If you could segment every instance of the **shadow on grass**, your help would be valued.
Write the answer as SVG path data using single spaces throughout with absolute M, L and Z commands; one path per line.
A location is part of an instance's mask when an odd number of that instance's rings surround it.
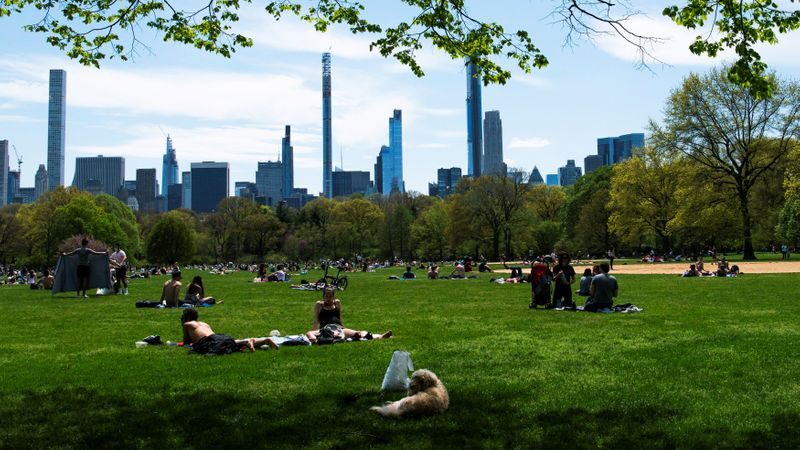
M 215 392 L 185 391 L 137 391 L 126 393 L 101 394 L 86 388 L 63 388 L 50 391 L 0 396 L 0 448 L 36 448 L 57 447 L 80 448 L 227 448 L 282 447 L 353 448 L 384 446 L 415 448 L 534 447 L 557 448 L 663 448 L 692 447 L 799 448 L 800 436 L 795 432 L 800 415 L 789 413 L 773 416 L 770 430 L 737 435 L 728 429 L 689 430 L 689 440 L 675 436 L 673 423 L 680 418 L 680 412 L 651 408 L 591 411 L 581 408 L 530 413 L 512 409 L 513 398 L 483 397 L 479 393 L 455 399 L 446 414 L 425 419 L 395 421 L 382 419 L 367 412 L 369 407 L 400 396 L 385 397 L 373 392 L 317 398 L 308 393 L 286 401 L 272 399 L 268 392 L 258 398 Z

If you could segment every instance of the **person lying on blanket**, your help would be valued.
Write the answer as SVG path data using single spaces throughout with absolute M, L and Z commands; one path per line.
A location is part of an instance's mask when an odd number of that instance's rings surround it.
M 191 346 L 192 351 L 202 354 L 213 355 L 228 354 L 239 351 L 243 348 L 247 348 L 253 351 L 265 344 L 277 349 L 277 345 L 269 338 L 250 338 L 237 340 L 227 335 L 215 333 L 207 323 L 198 321 L 199 316 L 197 310 L 193 309 L 187 309 L 182 312 L 181 320 L 183 332 L 183 340 L 184 346 Z
M 310 330 L 307 334 L 308 339 L 313 343 L 317 343 L 317 339 L 320 335 L 321 329 L 329 326 L 337 328 L 335 333 L 340 333 L 342 339 L 352 339 L 356 340 L 365 339 L 382 339 L 392 337 L 392 331 L 390 330 L 380 335 L 374 335 L 366 331 L 357 331 L 343 327 L 341 316 L 341 304 L 340 300 L 334 298 L 335 289 L 329 285 L 323 289 L 323 300 L 316 302 L 314 312 L 314 319 L 311 332 Z

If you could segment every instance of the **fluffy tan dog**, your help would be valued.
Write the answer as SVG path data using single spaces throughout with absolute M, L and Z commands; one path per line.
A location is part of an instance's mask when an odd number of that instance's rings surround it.
M 418 415 L 429 415 L 443 412 L 449 407 L 449 397 L 446 388 L 433 372 L 422 369 L 412 373 L 408 395 L 400 400 L 381 406 L 372 407 L 371 410 L 385 417 L 398 417 Z

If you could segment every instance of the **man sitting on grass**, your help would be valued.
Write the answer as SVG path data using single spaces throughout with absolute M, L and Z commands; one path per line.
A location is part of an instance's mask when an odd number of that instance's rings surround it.
M 402 279 L 406 280 L 411 279 L 416 279 L 416 275 L 415 274 L 412 270 L 410 266 L 406 266 L 406 272 L 402 275 Z
M 606 308 L 611 308 L 613 304 L 613 298 L 618 297 L 618 284 L 616 278 L 609 275 L 610 268 L 608 263 L 600 263 L 600 274 L 596 275 L 592 278 L 590 289 L 590 296 L 584 307 L 584 311 L 591 312 L 596 312 L 601 309 Z
M 269 338 L 250 338 L 238 340 L 226 335 L 214 333 L 210 326 L 206 323 L 198 321 L 198 312 L 194 309 L 187 309 L 182 312 L 181 320 L 183 331 L 183 340 L 184 346 L 191 346 L 191 350 L 197 353 L 208 355 L 222 355 L 237 352 L 246 347 L 253 351 L 265 344 L 277 349 L 277 345 Z
M 164 283 L 160 300 L 161 303 L 168 307 L 176 307 L 180 306 L 180 291 L 182 286 L 181 281 L 181 272 L 178 270 L 173 270 L 171 276 L 171 280 Z

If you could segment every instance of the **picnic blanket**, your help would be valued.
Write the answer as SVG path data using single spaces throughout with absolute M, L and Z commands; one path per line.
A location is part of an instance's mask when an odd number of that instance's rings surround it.
M 140 300 L 135 303 L 135 308 L 156 308 L 161 309 L 182 308 L 203 307 L 205 308 L 215 306 L 211 303 L 201 303 L 195 304 L 187 303 L 183 303 L 178 306 L 167 306 L 161 302 L 155 301 Z
M 77 286 L 77 277 L 78 255 L 70 255 L 68 256 L 60 256 L 56 266 L 52 291 L 53 295 L 62 292 L 76 291 Z M 107 255 L 89 254 L 90 270 L 89 289 L 113 289 L 109 260 Z

